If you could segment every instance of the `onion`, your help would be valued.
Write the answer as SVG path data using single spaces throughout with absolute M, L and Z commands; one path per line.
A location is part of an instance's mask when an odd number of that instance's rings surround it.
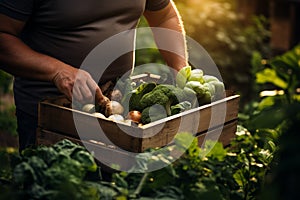
M 118 102 L 116 101 L 112 101 L 110 102 L 111 110 L 111 114 L 119 114 L 119 115 L 123 114 L 124 110 L 123 106 Z
M 141 112 L 137 111 L 130 111 L 127 116 L 127 119 L 129 119 L 133 121 L 134 122 L 139 123 L 141 119 Z
M 122 99 L 122 94 L 120 90 L 116 89 L 112 91 L 111 96 L 111 100 L 120 102 Z
M 111 115 L 107 118 L 112 120 L 115 121 L 124 121 L 124 117 L 122 115 L 116 114 L 112 114 L 114 115 Z
M 92 114 L 98 118 L 106 118 L 102 113 L 96 112 Z
M 82 107 L 82 111 L 86 112 L 91 113 L 95 112 L 95 105 L 93 104 L 86 104 Z

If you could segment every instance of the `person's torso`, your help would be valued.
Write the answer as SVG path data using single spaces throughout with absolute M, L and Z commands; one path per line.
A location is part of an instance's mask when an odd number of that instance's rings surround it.
M 89 52 L 97 45 L 104 40 L 114 35 L 126 30 L 131 29 L 136 27 L 138 21 L 144 10 L 146 0 L 84 0 L 35 0 L 34 11 L 22 36 L 25 42 L 34 49 L 43 53 L 50 55 L 76 67 L 79 67 L 82 61 Z

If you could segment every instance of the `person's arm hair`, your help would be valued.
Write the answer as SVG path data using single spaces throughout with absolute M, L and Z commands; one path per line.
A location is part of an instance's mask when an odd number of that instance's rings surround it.
M 169 1 L 171 2 L 164 8 L 160 10 L 156 11 L 151 11 L 147 10 L 143 13 L 150 27 L 165 28 L 163 29 L 153 29 L 154 37 L 157 45 L 162 55 L 168 66 L 169 66 L 177 70 L 181 69 L 183 67 L 188 65 L 188 56 L 185 37 L 185 32 L 182 20 L 178 11 L 173 1 Z
M 64 93 L 67 97 L 71 99 L 73 92 L 79 101 L 84 99 L 89 100 L 94 99 L 93 92 L 96 90 L 100 90 L 98 86 L 88 73 L 82 70 L 79 70 L 67 64 L 47 55 L 34 51 L 21 40 L 19 36 L 26 22 L 21 21 L 14 19 L 0 13 L 0 68 L 12 75 L 30 79 L 46 81 L 52 81 L 62 93 Z M 80 88 L 76 87 L 73 88 L 75 81 L 78 81 L 76 85 L 80 86 Z M 96 92 L 99 94 L 99 91 Z

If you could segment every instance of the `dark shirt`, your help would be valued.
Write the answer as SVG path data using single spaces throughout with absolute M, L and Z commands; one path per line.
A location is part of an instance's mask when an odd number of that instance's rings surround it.
M 17 20 L 26 21 L 26 24 L 21 34 L 21 38 L 28 46 L 37 51 L 49 55 L 75 67 L 79 68 L 86 57 L 98 44 L 114 35 L 127 30 L 136 28 L 138 22 L 145 9 L 152 10 L 159 10 L 165 7 L 169 2 L 169 0 L 0 0 L 0 13 L 4 14 Z M 47 97 L 60 95 L 56 87 L 50 82 L 46 82 L 26 79 L 19 77 L 15 77 L 14 88 L 15 101 L 17 108 L 29 114 L 37 116 L 37 105 L 40 100 Z M 118 77 L 130 70 L 133 66 L 132 51 L 121 56 L 110 64 L 100 80 L 99 84 Z M 128 40 L 123 44 L 132 45 L 133 50 L 134 34 L 128 34 Z M 117 47 L 108 47 L 111 48 L 119 48 Z

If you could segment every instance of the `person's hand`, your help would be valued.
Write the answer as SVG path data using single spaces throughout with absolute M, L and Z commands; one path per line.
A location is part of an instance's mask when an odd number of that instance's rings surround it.
M 53 81 L 56 86 L 59 90 L 61 92 L 66 95 L 68 99 L 72 100 L 72 98 L 79 102 L 83 103 L 101 102 L 106 101 L 106 100 L 101 91 L 98 85 L 93 79 L 89 73 L 83 70 L 74 68 L 72 67 L 64 67 L 66 68 L 62 68 L 59 72 L 57 72 L 53 79 Z

